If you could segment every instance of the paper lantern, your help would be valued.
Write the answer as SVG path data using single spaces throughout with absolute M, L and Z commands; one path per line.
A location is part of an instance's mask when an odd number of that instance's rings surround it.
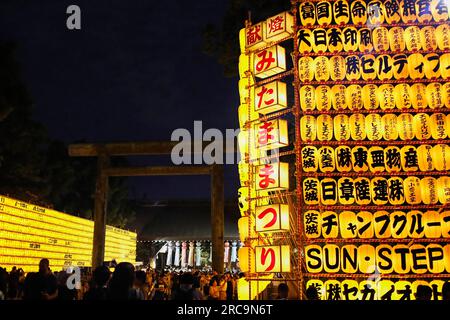
M 448 5 L 446 1 L 440 0 L 432 0 L 431 5 L 431 11 L 434 21 L 438 22 L 443 21 L 447 21 L 449 18 L 448 9 Z
M 422 198 L 422 202 L 427 205 L 434 204 L 438 202 L 437 181 L 435 178 L 431 177 L 426 177 L 422 179 L 421 180 Z
M 405 37 L 405 42 L 407 50 L 410 51 L 420 50 L 421 48 L 421 38 L 420 31 L 419 27 L 415 26 L 411 26 L 406 28 L 404 33 Z
M 405 109 L 412 108 L 411 93 L 412 93 L 411 89 L 409 85 L 405 83 L 402 83 L 395 86 L 394 91 L 395 103 L 398 109 Z
M 384 140 L 397 140 L 398 136 L 397 125 L 397 118 L 395 114 L 385 114 L 382 118 L 382 126 L 383 136 Z
M 420 188 L 420 179 L 416 177 L 408 177 L 403 181 L 405 188 L 405 197 L 406 203 L 411 204 L 419 204 L 422 200 Z
M 304 232 L 307 238 L 319 238 L 321 234 L 321 224 L 322 224 L 320 212 L 312 210 L 304 213 L 303 218 Z
M 390 218 L 390 214 L 388 212 L 384 211 L 378 211 L 374 213 L 374 225 L 375 237 L 380 239 L 389 238 L 391 237 L 391 224 L 392 222 Z M 371 181 L 374 182 L 372 181 L 378 178 L 376 178 Z
M 333 81 L 340 81 L 345 79 L 346 69 L 346 64 L 345 60 L 343 56 L 337 55 L 339 56 L 333 56 L 329 58 L 330 76 Z
M 311 146 L 307 146 L 302 148 L 302 168 L 304 172 L 317 172 L 318 166 L 318 152 L 316 147 Z
M 256 174 L 257 176 L 255 180 L 256 186 L 256 190 L 264 190 L 269 191 L 284 190 L 289 189 L 289 163 L 277 162 L 258 166 L 257 167 Z
M 316 19 L 316 10 L 313 2 L 301 2 L 299 6 L 299 11 L 300 21 L 303 26 L 313 25 L 315 23 Z
M 334 134 L 335 138 L 337 141 L 348 140 L 350 139 L 350 127 L 349 118 L 348 116 L 343 114 L 338 114 L 340 115 L 335 116 L 333 120 Z
M 390 29 L 389 30 L 389 43 L 391 51 L 403 52 L 405 49 L 404 30 L 400 27 L 394 27 Z
M 340 25 L 344 25 L 348 23 L 350 19 L 350 8 L 349 3 L 345 0 L 339 0 L 333 3 L 333 9 L 334 13 L 333 17 L 336 24 Z
M 365 1 L 360 0 L 356 0 L 351 2 L 351 17 L 353 24 L 358 25 L 362 25 L 366 23 L 367 19 L 367 7 Z
M 388 51 L 389 49 L 389 33 L 386 27 L 377 27 L 372 31 L 373 43 L 375 51 Z
M 391 214 L 391 219 L 393 220 L 391 226 L 391 234 L 393 238 L 398 239 L 402 239 L 407 237 L 408 235 L 408 230 L 407 226 L 411 224 L 411 221 L 408 221 L 406 213 L 405 213 L 401 211 L 396 211 Z
M 241 186 L 246 186 L 249 180 L 249 173 L 250 165 L 241 160 L 240 160 L 238 164 L 239 177 L 241 182 Z
M 336 163 L 336 169 L 340 172 L 348 172 L 352 170 L 352 157 L 351 148 L 347 146 L 339 146 L 335 149 Z
M 423 213 L 419 211 L 414 210 L 407 213 L 407 218 L 409 222 L 410 220 L 410 226 L 408 226 L 408 235 L 409 237 L 414 239 L 423 238 L 425 233 L 424 234 L 424 229 L 425 227 L 423 217 Z
M 440 294 L 435 295 L 434 292 L 442 292 L 442 288 L 445 282 L 446 281 L 440 280 L 434 280 L 430 282 L 429 283 L 433 291 L 433 300 L 442 300 L 442 296 L 438 295 Z
M 272 232 L 289 231 L 290 224 L 289 223 L 289 206 L 285 204 L 276 204 L 272 205 L 256 207 L 255 212 L 256 221 L 255 226 L 257 232 Z
M 337 28 L 329 28 L 327 32 L 328 46 L 328 50 L 333 53 L 337 52 L 341 52 L 343 49 L 343 37 L 341 29 Z
M 276 45 L 264 50 L 255 53 L 253 58 L 254 64 L 254 75 L 259 78 L 266 78 L 280 73 L 286 71 L 286 55 L 285 50 L 282 46 Z
M 360 205 L 366 205 L 370 204 L 371 200 L 370 180 L 367 178 L 359 177 L 354 180 L 355 190 L 355 199 L 357 204 Z
M 312 31 L 309 29 L 299 29 L 297 33 L 298 43 L 298 47 L 299 53 L 309 53 L 312 51 L 313 45 L 312 41 L 313 43 Z
M 290 247 L 286 245 L 282 246 L 255 247 L 256 258 L 255 256 L 256 272 L 259 273 L 280 273 L 278 272 L 288 273 L 291 271 L 290 262 Z
M 357 213 L 356 218 L 356 222 L 358 233 L 359 238 L 366 239 L 373 238 L 374 236 L 373 216 L 372 213 L 366 211 L 362 211 Z
M 314 62 L 315 66 L 314 65 L 315 75 L 315 80 L 318 81 L 327 81 L 329 78 L 329 62 L 327 57 L 325 56 L 320 56 L 315 58 Z
M 358 300 L 359 285 L 357 281 L 355 280 L 345 280 L 341 282 L 342 292 L 342 296 L 343 294 L 342 300 L 349 301 L 353 301 Z
M 374 147 L 370 147 L 368 153 L 368 162 L 370 171 L 374 173 L 380 172 L 384 172 L 385 170 L 385 156 L 383 148 L 376 146 Z
M 404 203 L 405 201 L 404 192 L 404 188 L 403 179 L 402 179 L 398 177 L 393 177 L 389 179 L 388 180 L 388 195 L 389 201 L 391 205 L 400 205 Z
M 315 67 L 314 61 L 312 57 L 306 56 L 308 57 L 302 57 L 299 59 L 298 66 L 299 77 L 300 81 L 304 82 L 308 82 L 313 80 L 314 76 L 314 65 Z
M 383 300 L 389 300 L 387 301 L 393 300 L 392 297 L 395 292 L 395 283 L 389 280 L 382 280 L 377 283 L 378 300 Z
M 338 236 L 339 230 L 339 226 L 338 217 L 336 213 L 331 211 L 326 211 L 321 213 L 321 231 L 323 238 L 327 239 L 332 238 L 337 238 Z
M 378 93 L 380 105 L 380 108 L 383 110 L 390 109 L 394 109 L 395 107 L 395 103 L 394 86 L 390 84 L 384 84 L 378 87 Z
M 238 85 L 240 98 L 240 103 L 243 104 L 248 104 L 250 103 L 250 99 L 253 95 L 254 89 L 253 84 L 254 86 L 254 81 L 253 77 L 249 77 L 247 78 L 243 78 L 238 81 Z
M 330 110 L 331 108 L 331 91 L 330 87 L 325 85 L 321 85 L 316 88 L 315 93 L 315 99 L 317 108 L 319 111 L 326 110 Z
M 381 140 L 383 132 L 382 131 L 382 125 L 381 116 L 378 114 L 368 114 L 365 119 L 366 123 L 366 130 L 367 138 L 372 141 L 379 140 Z
M 378 299 L 378 295 L 376 290 L 377 288 L 377 282 L 369 280 L 363 280 L 359 282 L 359 288 L 360 294 L 358 295 L 360 300 L 369 301 L 377 300 Z
M 394 293 L 392 296 L 392 300 L 413 300 L 412 283 L 408 281 L 401 280 L 394 283 L 395 289 Z
M 450 115 L 449 113 L 446 117 L 446 123 L 447 131 L 447 135 L 450 136 Z
M 367 28 L 362 28 L 358 30 L 358 35 L 359 51 L 362 52 L 369 52 L 373 51 L 372 31 L 371 29 Z
M 275 42 L 280 41 L 292 35 L 294 28 L 294 20 L 293 16 L 288 12 L 283 12 L 266 20 L 265 37 L 266 42 Z
M 338 192 L 337 188 L 337 184 L 335 180 L 331 178 L 326 178 L 320 181 L 320 195 L 321 203 L 325 205 L 335 205 L 337 201 Z
M 388 172 L 400 172 L 401 170 L 401 155 L 400 148 L 395 146 L 389 146 L 384 149 L 384 155 L 386 170 Z
M 393 260 L 393 268 L 395 273 L 401 274 L 405 274 L 410 272 L 412 263 L 411 255 L 409 253 L 409 246 L 400 244 L 398 245 L 393 246 L 393 252 L 392 256 Z
M 339 217 L 339 221 L 340 233 L 341 237 L 347 239 L 352 238 L 356 238 L 357 234 L 357 224 L 356 215 L 354 212 L 348 211 L 344 211 L 340 213 Z
M 253 217 L 251 216 L 244 216 L 246 217 L 241 217 L 238 221 L 238 229 L 241 243 L 242 242 L 243 243 L 247 241 L 247 239 L 255 239 L 259 236 L 258 235 L 255 230 L 255 221 Z M 258 242 L 256 241 L 252 241 L 256 243 Z
M 433 51 L 437 49 L 437 45 L 436 32 L 435 28 L 431 26 L 425 26 L 420 29 L 421 33 L 421 45 L 423 49 L 429 51 Z
M 241 272 L 247 272 L 254 273 L 255 271 L 255 253 L 253 248 L 249 247 L 240 247 L 238 251 L 238 256 L 240 268 Z
M 350 55 L 345 57 L 346 67 L 346 78 L 348 81 L 357 80 L 360 78 L 360 72 L 361 68 L 360 61 L 359 57 L 355 55 Z
M 238 135 L 238 141 L 240 154 L 241 158 L 243 158 L 244 159 L 249 152 L 249 136 L 248 131 L 245 130 L 241 130 Z
M 362 146 L 357 146 L 352 149 L 352 158 L 353 168 L 355 172 L 366 172 L 368 169 L 368 150 L 366 147 Z
M 241 54 L 239 57 L 239 72 L 240 78 L 244 78 L 248 77 L 250 72 L 251 72 L 253 63 L 252 59 L 252 55 Z
M 239 36 L 240 52 L 242 53 L 246 51 L 246 28 L 241 28 L 239 32 Z
M 265 23 L 262 22 L 257 24 L 249 26 L 245 29 L 245 46 L 246 50 L 253 50 L 251 51 L 257 50 L 265 46 L 267 44 L 266 43 L 263 38 L 264 37 L 264 33 Z
M 414 118 L 413 123 L 415 135 L 417 139 L 422 140 L 426 140 L 430 139 L 431 135 L 430 116 L 429 118 L 428 114 L 423 113 L 419 113 L 414 116 Z
M 317 245 L 309 245 L 305 246 L 305 258 L 306 268 L 309 273 L 318 273 L 322 272 L 323 268 L 323 262 L 322 264 L 323 256 L 323 251 L 321 246 Z
M 440 56 L 440 73 L 442 78 L 446 79 L 450 78 L 450 54 L 446 53 Z
M 317 117 L 317 139 L 320 141 L 331 141 L 333 137 L 333 119 L 331 116 L 322 114 Z
M 439 50 L 445 50 L 450 49 L 450 26 L 447 24 L 442 24 L 436 27 L 436 38 Z
M 400 53 L 402 54 L 397 54 L 392 57 L 393 66 L 392 64 L 393 75 L 396 80 L 405 79 L 409 77 L 409 71 L 407 63 L 408 63 L 407 56 L 406 54 Z
M 385 9 L 383 4 L 381 1 L 377 0 L 372 0 L 374 1 L 370 1 L 367 5 L 367 13 L 368 23 L 372 25 L 378 25 L 383 23 L 384 21 L 384 13 L 383 13 Z
M 258 295 L 264 291 L 271 282 L 272 281 L 263 279 L 273 279 L 273 274 L 269 275 L 259 276 L 257 281 L 247 281 L 245 277 L 239 278 L 237 281 L 237 288 L 238 300 L 254 300 Z
M 356 28 L 354 27 L 347 27 L 342 30 L 343 40 L 343 45 L 344 51 L 349 52 L 354 52 L 358 51 L 359 44 L 358 39 L 358 32 Z
M 399 136 L 401 140 L 412 140 L 414 137 L 414 128 L 413 124 L 414 118 L 411 114 L 407 113 L 403 113 L 397 116 L 397 129 Z
M 360 245 L 358 248 L 358 266 L 361 273 L 373 273 L 375 270 L 375 247 L 374 247 L 370 245 Z
M 319 300 L 325 300 L 326 294 L 326 289 L 324 285 L 323 281 L 315 279 L 311 279 L 306 282 L 306 290 L 308 290 L 310 288 L 315 288 L 315 289 L 318 293 Z
M 446 238 L 450 238 L 450 211 L 445 211 L 441 213 L 441 229 L 442 237 Z
M 281 148 L 286 146 L 289 144 L 288 137 L 287 121 L 280 119 L 273 119 L 275 120 L 270 120 L 259 123 L 254 123 L 254 129 L 256 136 L 256 147 L 265 150 L 271 150 Z
M 439 78 L 440 76 L 440 70 L 439 66 L 440 60 L 439 55 L 435 53 L 430 53 L 424 56 L 425 62 L 424 70 L 426 78 L 429 79 Z
M 361 86 L 357 85 L 351 85 L 347 87 L 346 92 L 346 102 L 349 109 L 354 110 L 358 110 L 363 108 L 362 95 L 362 90 Z
M 361 58 L 361 76 L 363 80 L 372 80 L 376 79 L 377 75 L 377 71 L 378 67 L 376 58 L 372 55 L 363 55 Z
M 420 83 L 416 83 L 411 86 L 411 93 L 415 93 L 411 95 L 411 101 L 414 109 L 422 109 L 427 107 L 426 88 L 425 84 Z
M 433 147 L 429 145 L 420 145 L 418 148 L 417 146 L 418 163 L 420 171 L 430 171 L 434 170 L 434 162 L 433 160 L 434 156 Z
M 308 115 L 302 117 L 300 122 L 301 130 L 301 137 L 303 141 L 312 141 L 316 140 L 316 131 L 317 133 L 316 124 L 316 120 L 314 116 L 310 116 Z
M 447 273 L 450 273 L 450 244 L 448 244 L 443 247 L 444 252 L 444 261 L 445 269 Z
M 330 244 L 326 244 L 323 248 L 323 257 L 324 271 L 327 273 L 335 273 L 339 272 L 340 268 L 340 250 L 338 246 L 336 245 Z
M 316 28 L 312 30 L 313 42 L 313 51 L 316 53 L 322 53 L 327 51 L 327 33 L 325 29 L 321 28 Z
M 416 13 L 418 22 L 421 23 L 431 22 L 432 20 L 432 14 L 431 10 L 430 5 L 431 0 L 429 0 L 425 2 L 426 3 L 417 1 L 416 4 Z
M 284 82 L 279 81 L 275 81 L 255 88 L 255 111 L 263 114 L 267 114 L 281 110 L 287 108 L 286 85 Z
M 248 215 L 248 210 L 254 208 L 254 204 L 252 200 L 251 203 L 249 199 L 251 197 L 252 199 L 256 195 L 254 190 L 251 190 L 252 193 L 250 197 L 249 190 L 249 189 L 246 185 L 245 187 L 240 187 L 238 190 L 238 203 L 241 214 L 241 216 L 245 216 Z M 252 204 L 251 206 L 249 205 Z
M 310 85 L 300 86 L 300 104 L 303 111 L 307 111 L 316 109 L 315 108 L 315 90 L 313 86 Z
M 336 110 L 345 109 L 347 108 L 346 99 L 346 87 L 343 85 L 334 85 L 331 90 L 332 104 L 334 109 Z
M 243 130 L 247 124 L 247 122 L 256 120 L 258 118 L 258 114 L 247 104 L 241 104 L 238 108 L 238 114 L 240 129 Z
M 376 59 L 376 63 L 377 75 L 378 79 L 383 80 L 388 80 L 392 78 L 393 70 L 393 61 L 391 56 L 387 55 L 378 55 Z
M 374 204 L 379 205 L 383 205 L 387 203 L 388 199 L 388 183 L 387 179 L 380 177 L 376 177 L 371 180 L 371 189 L 373 193 L 372 196 L 372 200 Z
M 355 199 L 355 190 L 354 183 L 353 179 L 345 177 L 344 178 L 340 178 L 338 181 L 338 196 L 340 204 L 345 205 L 350 205 L 354 203 Z
M 303 182 L 303 195 L 305 204 L 310 205 L 315 205 L 319 204 L 320 198 L 320 194 L 319 189 L 320 187 L 319 180 L 315 178 L 305 178 Z
M 420 79 L 424 77 L 424 73 L 425 69 L 424 66 L 426 62 L 422 54 L 418 53 L 414 53 L 414 54 L 409 55 L 407 59 L 408 63 L 408 69 L 409 75 L 411 79 Z
M 328 146 L 325 146 L 318 149 L 319 164 L 319 168 L 321 172 L 333 172 L 335 169 L 335 165 L 334 158 L 335 158 L 334 154 L 334 150 L 333 148 Z
M 427 251 L 425 246 L 418 244 L 414 244 L 410 246 L 409 250 L 411 254 L 411 272 L 415 273 L 416 274 L 423 274 L 427 272 L 428 271 L 427 262 Z
M 332 19 L 332 12 L 331 3 L 327 1 L 321 1 L 317 3 L 316 4 L 316 11 L 317 23 L 322 26 L 324 25 L 328 25 L 331 23 Z
M 378 91 L 378 87 L 376 85 L 372 84 L 368 84 L 368 85 L 363 86 L 362 91 L 364 108 L 367 110 L 373 110 L 378 108 L 379 103 L 377 95 Z
M 341 253 L 340 260 L 341 268 L 344 273 L 350 274 L 357 273 L 358 271 L 358 250 L 357 246 L 353 245 L 344 245 L 341 249 Z M 353 282 L 356 283 L 356 281 Z
M 432 154 L 433 165 L 435 170 L 439 171 L 443 171 L 450 170 L 450 147 L 446 144 L 438 144 L 433 147 Z
M 350 124 L 351 138 L 356 141 L 364 140 L 366 138 L 365 119 L 364 115 L 358 113 L 350 116 L 349 120 Z
M 440 203 L 445 205 L 446 204 L 450 203 L 450 177 L 441 177 L 437 179 L 438 193 L 438 198 Z
M 437 244 L 428 244 L 426 248 L 428 255 L 428 269 L 431 273 L 435 274 L 439 274 L 444 272 L 445 268 L 445 249 L 441 246 Z
M 444 106 L 444 102 L 442 94 L 442 85 L 439 83 L 430 83 L 427 87 L 427 97 L 428 105 L 433 109 L 439 108 L 443 108 Z
M 376 247 L 376 252 L 377 270 L 382 274 L 388 274 L 393 273 L 392 252 L 393 248 L 389 245 L 381 244 Z

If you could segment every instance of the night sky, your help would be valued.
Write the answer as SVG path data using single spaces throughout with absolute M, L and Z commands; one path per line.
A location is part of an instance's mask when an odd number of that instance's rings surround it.
M 223 77 L 222 68 L 216 61 L 201 51 L 201 29 L 208 23 L 220 24 L 228 4 L 228 0 L 164 1 L 134 0 L 42 0 L 36 1 L 14 0 L 2 0 L 0 4 L 0 40 L 12 40 L 18 45 L 18 58 L 22 66 L 24 79 L 31 93 L 34 103 L 34 117 L 47 127 L 50 137 L 68 142 L 84 140 L 90 142 L 159 140 L 169 140 L 173 129 L 186 128 L 193 132 L 193 120 L 203 120 L 203 128 L 238 128 L 237 112 L 238 102 L 237 80 Z M 130 189 L 133 197 L 146 197 L 153 200 L 173 198 L 209 198 L 209 177 L 147 177 L 129 179 Z M 73 3 L 81 7 L 82 29 L 74 31 L 66 29 L 66 8 Z M 235 196 L 238 182 L 237 167 L 228 165 L 225 169 L 227 198 Z M 141 165 L 155 163 L 168 164 L 165 160 L 131 159 L 133 164 Z

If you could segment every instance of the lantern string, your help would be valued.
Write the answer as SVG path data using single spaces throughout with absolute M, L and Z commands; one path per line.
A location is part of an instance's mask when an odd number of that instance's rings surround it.
M 434 274 L 378 274 L 378 278 L 397 279 L 423 279 L 421 278 L 427 279 L 431 278 L 434 280 L 441 278 L 450 278 L 450 274 L 438 273 Z M 364 279 L 363 277 L 367 277 L 372 276 L 373 278 L 374 273 L 345 274 L 347 273 L 305 273 L 304 276 L 314 279 L 321 278 L 339 278 Z
M 419 27 L 424 26 L 437 26 L 447 24 L 448 26 L 449 22 L 447 21 L 442 21 L 438 22 L 434 21 L 426 21 L 422 22 L 415 21 L 411 22 L 387 23 L 382 23 L 375 25 L 369 26 L 366 24 L 338 24 L 340 25 L 334 24 L 314 25 L 310 25 L 312 24 L 296 26 L 300 29 L 311 29 L 321 28 L 325 29 L 338 28 L 343 28 L 352 27 L 358 29 L 365 28 L 369 28 L 374 29 L 376 27 L 406 27 L 415 26 Z
M 306 81 L 308 80 L 302 81 L 302 85 L 337 85 L 342 84 L 340 85 L 362 84 L 366 85 L 369 84 L 403 84 L 408 83 L 406 84 L 414 83 L 412 84 L 419 83 L 444 83 L 450 80 L 442 78 L 436 79 L 425 79 L 421 78 L 419 79 L 401 79 L 379 80 L 342 80 L 320 81 Z
M 448 176 L 450 172 L 446 171 L 438 171 L 432 172 L 428 171 L 424 172 L 419 171 L 415 171 L 387 172 L 386 171 L 380 172 L 381 171 L 373 172 L 319 172 L 307 172 L 302 175 L 308 177 L 338 177 L 342 178 L 351 177 L 357 177 L 361 176 L 363 177 L 386 176 Z
M 410 210 L 408 211 L 417 210 L 443 208 L 448 208 L 448 204 L 438 204 L 416 205 L 363 205 L 365 206 L 357 205 L 344 205 L 324 205 L 327 211 L 333 211 L 340 210 L 351 211 L 353 210 L 358 211 L 365 210 L 363 211 L 371 210 L 375 211 L 388 210 L 392 210 L 396 211 L 401 210 Z M 318 205 L 308 205 L 304 206 L 304 210 L 317 210 Z
M 332 56 L 344 56 L 355 55 L 359 56 L 370 55 L 395 55 L 400 53 L 397 51 L 388 50 L 384 51 L 374 51 L 376 52 L 370 51 L 364 52 L 346 51 L 324 52 L 303 52 L 300 57 L 316 57 L 327 56 L 325 57 Z M 445 54 L 446 53 L 450 53 L 450 49 L 443 50 L 405 50 L 401 51 L 401 54 L 411 54 L 418 53 L 422 54 L 435 53 Z
M 355 114 L 355 112 L 361 114 L 374 114 L 372 113 L 378 114 L 378 113 L 382 114 L 399 113 L 397 114 L 410 113 L 442 113 L 446 114 L 450 113 L 450 108 L 435 108 L 437 109 L 426 108 L 416 109 L 410 108 L 400 109 L 396 108 L 394 109 L 369 109 L 371 110 L 363 109 L 349 109 L 327 110 L 308 110 L 302 111 L 302 115 L 328 115 L 351 114 Z
M 402 145 L 411 145 L 434 144 L 445 144 L 449 143 L 449 139 L 438 139 L 436 140 L 427 139 L 423 140 L 413 140 L 391 141 L 380 141 L 362 140 L 352 141 L 348 140 L 336 141 L 307 141 L 307 145 L 320 146 L 343 146 L 348 145 L 357 146 L 362 145 L 379 146 Z

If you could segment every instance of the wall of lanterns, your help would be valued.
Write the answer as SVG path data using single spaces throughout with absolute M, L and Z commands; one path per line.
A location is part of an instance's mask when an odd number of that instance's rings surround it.
M 21 268 L 26 272 L 37 271 L 40 259 L 48 257 L 52 269 L 57 271 L 72 266 L 87 267 L 91 265 L 93 230 L 93 221 L 77 217 L 16 200 L 6 197 L 0 196 L 0 265 L 9 269 L 14 266 Z M 105 248 L 105 261 L 115 260 L 119 262 L 125 261 L 135 263 L 136 257 L 136 234 L 129 231 L 107 226 Z

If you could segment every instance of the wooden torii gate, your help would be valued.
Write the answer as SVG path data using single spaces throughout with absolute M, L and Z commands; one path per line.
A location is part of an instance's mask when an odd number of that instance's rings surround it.
M 187 175 L 211 175 L 211 230 L 212 252 L 212 268 L 222 274 L 224 265 L 224 188 L 223 165 L 196 165 L 135 167 L 111 167 L 110 162 L 110 156 L 169 155 L 177 142 L 130 142 L 126 143 L 88 144 L 70 144 L 68 154 L 72 157 L 97 157 L 97 173 L 94 210 L 94 230 L 93 243 L 92 268 L 103 265 L 105 249 L 106 219 L 107 209 L 108 177 L 133 176 L 164 176 Z

